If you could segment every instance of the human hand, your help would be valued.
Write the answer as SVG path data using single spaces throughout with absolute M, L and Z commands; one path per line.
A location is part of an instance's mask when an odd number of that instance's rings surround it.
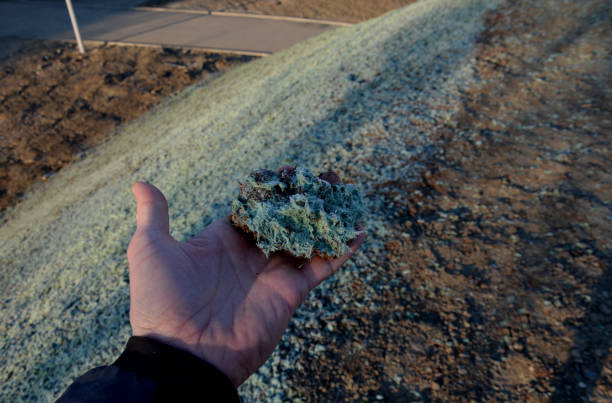
M 274 350 L 296 309 L 304 300 L 308 292 L 336 271 L 362 244 L 366 235 L 361 233 L 350 245 L 351 251 L 339 258 L 329 261 L 316 257 L 307 261 L 276 252 L 267 259 L 254 243 L 234 228 L 228 217 L 215 221 L 188 242 L 178 242 L 169 233 L 168 203 L 160 190 L 149 184 L 138 182 L 132 188 L 137 204 L 137 229 L 128 247 L 131 303 L 130 308 L 130 319 L 133 335 L 150 337 L 188 351 L 213 365 L 223 372 L 237 387 L 263 364 Z

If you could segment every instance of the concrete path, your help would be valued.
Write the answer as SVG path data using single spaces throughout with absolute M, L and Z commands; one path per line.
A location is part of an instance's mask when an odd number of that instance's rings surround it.
M 97 41 L 115 43 L 188 47 L 246 54 L 266 55 L 287 48 L 300 41 L 346 24 L 322 21 L 312 21 L 295 18 L 274 17 L 238 14 L 194 11 L 184 11 L 131 7 L 133 1 L 111 1 L 107 0 L 90 4 L 82 2 L 73 2 L 83 39 L 87 41 Z M 0 38 L 21 39 L 41 39 L 74 40 L 74 36 L 64 1 L 0 1 Z

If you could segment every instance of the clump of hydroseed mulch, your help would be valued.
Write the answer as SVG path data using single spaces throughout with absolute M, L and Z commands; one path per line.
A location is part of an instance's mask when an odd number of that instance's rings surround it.
M 361 232 L 355 228 L 362 223 L 364 215 L 362 198 L 356 186 L 352 184 L 343 184 L 335 173 L 328 172 L 315 176 L 309 169 L 286 167 L 279 171 L 257 170 L 251 173 L 240 185 L 240 193 L 232 205 L 232 223 L 255 238 L 258 247 L 268 256 L 273 252 L 284 251 L 301 258 L 310 258 L 315 255 L 330 258 L 341 256 L 349 250 L 348 243 Z

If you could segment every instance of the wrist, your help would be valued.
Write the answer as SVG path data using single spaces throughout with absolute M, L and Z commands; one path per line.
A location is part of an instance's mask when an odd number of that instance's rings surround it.
M 173 393 L 178 390 L 186 394 L 190 391 L 198 391 L 202 382 L 206 380 L 208 384 L 215 385 L 214 395 L 231 397 L 231 401 L 239 401 L 235 385 L 225 374 L 213 365 L 188 351 L 170 344 L 163 342 L 156 338 L 141 336 L 134 336 L 129 339 L 124 351 L 113 365 L 157 382 L 162 393 L 167 390 Z
M 198 346 L 197 342 L 191 343 L 181 338 L 169 337 L 158 333 L 148 332 L 144 332 L 138 333 L 133 330 L 133 337 L 142 337 L 153 340 L 183 351 L 187 352 L 212 366 L 229 380 L 236 389 L 250 374 L 243 377 L 226 364 L 232 364 L 221 360 L 217 356 L 227 357 L 227 354 L 217 354 L 226 347 L 214 347 L 216 351 L 210 354 L 205 354 Z

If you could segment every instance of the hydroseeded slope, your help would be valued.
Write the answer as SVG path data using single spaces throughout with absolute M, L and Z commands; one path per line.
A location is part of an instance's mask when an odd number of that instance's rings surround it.
M 435 137 L 428 135 L 455 112 L 459 89 L 468 85 L 475 37 L 481 27 L 481 17 L 492 1 L 434 1 L 418 3 L 362 24 L 330 32 L 275 55 L 234 69 L 220 78 L 194 86 L 140 120 L 126 127 L 112 140 L 29 195 L 27 200 L 10 213 L 0 229 L 0 286 L 3 294 L 0 342 L 2 401 L 53 399 L 77 376 L 93 366 L 110 363 L 118 354 L 129 336 L 127 262 L 124 254 L 135 225 L 135 206 L 129 189 L 135 180 L 150 181 L 163 190 L 169 202 L 173 236 L 183 239 L 199 231 L 205 224 L 229 212 L 231 197 L 237 194 L 237 181 L 254 168 L 274 168 L 289 163 L 320 170 L 332 168 L 357 180 L 368 199 L 370 237 L 358 257 L 327 283 L 318 288 L 297 313 L 279 348 L 265 366 L 240 388 L 246 401 L 285 399 L 291 396 L 291 384 L 285 372 L 298 354 L 323 354 L 324 345 L 295 343 L 294 332 L 317 325 L 322 305 L 320 298 L 330 286 L 337 289 L 352 276 L 367 276 L 385 238 L 386 205 L 376 194 L 376 186 L 392 180 L 418 176 L 423 163 L 437 150 Z

